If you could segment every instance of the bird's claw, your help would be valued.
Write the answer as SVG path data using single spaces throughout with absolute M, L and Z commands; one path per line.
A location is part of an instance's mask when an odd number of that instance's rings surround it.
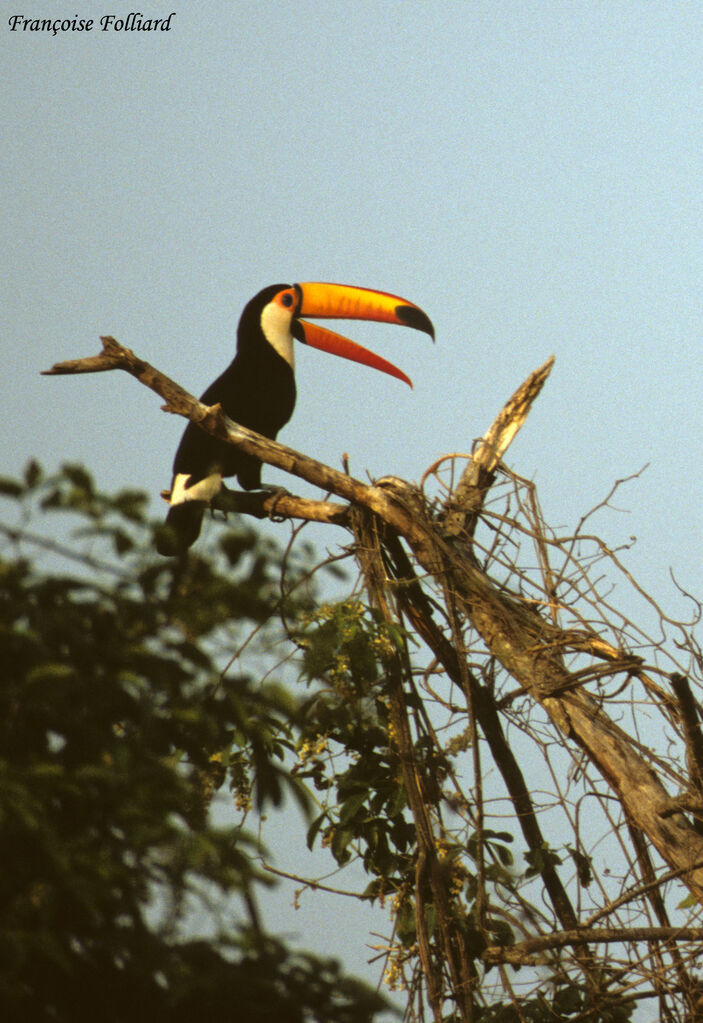
M 262 485 L 260 489 L 272 497 L 271 505 L 268 510 L 268 517 L 273 522 L 281 522 L 285 521 L 285 516 L 276 516 L 276 507 L 280 499 L 285 496 L 289 496 L 290 492 L 285 488 L 280 486 Z

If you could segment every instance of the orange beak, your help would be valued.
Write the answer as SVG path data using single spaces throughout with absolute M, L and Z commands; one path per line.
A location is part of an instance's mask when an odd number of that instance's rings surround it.
M 355 319 L 393 323 L 413 328 L 428 333 L 434 340 L 434 327 L 422 309 L 400 297 L 382 292 L 350 286 L 326 283 L 302 283 L 294 286 L 299 298 L 297 316 L 311 316 L 317 318 L 332 318 Z M 349 339 L 320 326 L 298 319 L 293 324 L 294 337 L 307 345 L 371 367 L 402 380 L 412 387 L 412 382 L 405 373 L 388 361 Z

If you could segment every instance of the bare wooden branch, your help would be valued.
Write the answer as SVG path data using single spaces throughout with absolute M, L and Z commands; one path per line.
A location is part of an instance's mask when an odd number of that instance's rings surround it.
M 540 857 L 547 846 L 529 786 L 513 755 L 500 720 L 524 693 L 542 707 L 563 738 L 604 780 L 631 832 L 646 837 L 670 869 L 658 882 L 680 879 L 703 904 L 703 828 L 689 815 L 703 815 L 700 791 L 703 787 L 703 748 L 696 709 L 684 676 L 669 676 L 677 696 L 655 680 L 657 672 L 614 631 L 613 642 L 599 632 L 589 615 L 572 618 L 570 628 L 560 628 L 560 595 L 565 590 L 563 574 L 546 572 L 537 599 L 528 599 L 517 571 L 498 583 L 475 555 L 482 535 L 474 536 L 480 515 L 487 521 L 484 500 L 503 455 L 519 430 L 554 364 L 551 358 L 518 389 L 486 433 L 438 516 L 433 513 L 420 489 L 392 476 L 369 485 L 230 421 L 219 406 L 207 407 L 111 338 L 103 338 L 103 355 L 55 365 L 51 375 L 124 369 L 164 398 L 166 410 L 186 417 L 214 435 L 342 500 L 313 501 L 285 493 L 221 492 L 212 507 L 262 517 L 300 518 L 343 525 L 354 533 L 372 602 L 389 624 L 395 617 L 408 622 L 433 652 L 437 664 L 455 684 L 452 699 L 465 702 L 498 766 L 553 912 L 553 923 L 564 930 L 530 938 L 511 948 L 489 946 L 482 954 L 485 963 L 538 963 L 568 945 L 590 991 L 597 976 L 591 946 L 611 942 L 674 942 L 703 940 L 703 929 L 659 927 L 589 929 L 578 924 L 578 906 L 559 877 L 559 858 Z M 417 836 L 416 904 L 419 914 L 429 896 L 439 914 L 436 937 L 418 920 L 419 955 L 436 1017 L 442 1012 L 442 978 L 430 944 L 443 945 L 452 985 L 463 994 L 463 1019 L 471 1018 L 475 976 L 466 962 L 481 955 L 465 942 L 451 891 L 444 891 L 436 836 L 441 816 L 420 776 L 404 697 L 413 684 L 412 670 L 394 653 L 384 666 L 393 728 Z M 604 682 L 617 676 L 616 693 L 641 685 L 651 706 L 659 705 L 669 728 L 687 743 L 690 789 L 671 796 L 664 782 L 680 783 L 684 772 L 650 753 L 614 720 L 620 709 L 604 695 Z M 625 901 L 609 900 L 602 916 L 616 918 L 615 908 L 656 886 L 654 866 L 642 869 L 644 838 L 632 860 L 635 881 L 645 876 L 646 886 L 633 885 Z M 488 675 L 479 677 L 462 642 L 460 626 L 472 635 L 473 654 L 483 643 Z M 434 621 L 422 575 L 434 582 L 451 626 Z M 498 664 L 520 688 L 495 696 L 487 679 Z M 484 938 L 491 907 L 475 919 Z M 681 990 L 690 980 L 679 965 Z M 588 593 L 594 607 L 600 597 Z
M 282 491 L 267 492 L 261 491 L 244 492 L 231 490 L 223 486 L 222 490 L 211 502 L 212 509 L 230 513 L 244 514 L 260 519 L 298 519 L 345 526 L 349 525 L 350 505 L 326 501 L 318 501 L 305 498 Z
M 42 375 L 66 375 L 101 372 L 117 369 L 122 369 L 128 372 L 153 390 L 165 397 L 170 393 L 177 397 L 188 394 L 179 385 L 138 357 L 129 349 L 123 346 L 111 336 L 102 336 L 100 339 L 103 346 L 102 352 L 95 356 L 69 360 L 54 365 L 49 370 L 43 371 Z
M 199 401 L 171 379 L 138 357 L 110 336 L 101 337 L 103 352 L 98 356 L 69 360 L 55 365 L 43 375 L 64 375 L 121 369 L 131 374 L 165 400 L 164 410 L 184 416 L 214 435 L 235 444 L 248 453 L 343 498 L 364 503 L 362 499 L 371 488 L 350 476 L 337 471 L 302 454 L 235 423 L 224 414 L 219 405 L 208 406 Z M 340 507 L 324 507 L 322 502 L 290 504 L 292 495 L 277 500 L 279 514 L 291 512 L 294 517 L 313 518 L 318 521 L 340 521 L 343 516 Z M 268 515 L 274 506 L 271 495 L 231 494 L 219 500 L 217 505 L 228 510 L 244 510 L 255 515 Z
M 347 474 L 338 471 L 299 452 L 235 423 L 225 415 L 219 405 L 208 406 L 199 401 L 176 383 L 109 336 L 102 337 L 103 355 L 57 363 L 43 375 L 63 375 L 121 369 L 131 374 L 166 400 L 163 410 L 184 416 L 214 435 L 233 444 L 266 462 L 343 499 L 369 508 L 403 533 L 414 533 L 412 516 L 398 499 L 392 499 L 387 487 L 367 485 Z M 310 511 L 317 521 L 336 521 L 340 510 L 310 507 Z M 297 504 L 295 517 L 306 517 L 304 505 Z
M 692 788 L 695 792 L 699 805 L 703 794 L 703 736 L 700 729 L 700 713 L 692 693 L 688 680 L 684 675 L 675 672 L 670 675 L 670 681 L 679 704 L 686 746 L 689 774 Z
M 549 961 L 535 954 L 544 952 L 569 945 L 662 941 L 694 941 L 699 942 L 703 940 L 703 928 L 652 927 L 624 928 L 586 928 L 569 931 L 558 932 L 524 940 L 511 947 L 491 947 L 485 950 L 483 957 L 485 962 L 496 963 L 501 962 L 526 965 Z
M 463 532 L 468 536 L 472 535 L 487 491 L 493 482 L 498 464 L 522 426 L 551 371 L 555 360 L 553 355 L 529 376 L 514 393 L 499 413 L 491 426 L 477 446 L 458 484 L 446 500 L 441 519 L 447 536 L 457 536 Z
M 580 685 L 574 685 L 562 658 L 562 650 L 554 630 L 529 603 L 497 586 L 480 569 L 469 545 L 439 532 L 417 489 L 390 476 L 371 486 L 228 420 L 219 405 L 208 407 L 111 338 L 102 338 L 107 364 L 98 363 L 99 369 L 124 368 L 166 400 L 168 410 L 186 416 L 203 428 L 268 463 L 374 513 L 406 539 L 423 569 L 450 584 L 489 649 L 531 696 L 539 701 L 566 737 L 579 745 L 620 796 L 630 818 L 649 838 L 672 868 L 692 871 L 684 880 L 703 901 L 703 868 L 690 866 L 703 860 L 703 840 L 684 813 L 671 815 L 671 800 L 658 776 L 630 739 Z M 520 387 L 487 434 L 480 472 L 490 471 L 520 426 L 552 366 L 550 359 Z M 96 359 L 57 364 L 49 374 L 95 372 Z

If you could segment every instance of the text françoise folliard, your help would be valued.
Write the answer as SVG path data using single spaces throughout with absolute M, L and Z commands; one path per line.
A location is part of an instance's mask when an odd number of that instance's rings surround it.
M 147 18 L 140 12 L 133 12 L 125 16 L 106 14 L 97 19 L 74 18 L 29 18 L 21 14 L 11 15 L 7 21 L 11 32 L 49 32 L 55 35 L 66 32 L 90 32 L 96 27 L 103 31 L 169 31 L 176 11 L 164 18 Z

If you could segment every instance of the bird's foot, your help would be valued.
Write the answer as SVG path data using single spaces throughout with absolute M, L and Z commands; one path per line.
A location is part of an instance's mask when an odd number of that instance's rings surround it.
M 280 499 L 285 496 L 289 496 L 290 492 L 285 488 L 280 486 L 268 485 L 264 484 L 259 488 L 261 492 L 271 495 L 273 499 L 268 510 L 268 516 L 271 521 L 276 522 L 281 522 L 285 521 L 285 517 L 276 515 L 276 507 Z
M 210 504 L 208 508 L 211 517 L 216 520 L 221 521 L 227 521 L 231 510 L 221 505 L 226 505 L 230 495 L 234 495 L 239 492 L 227 486 L 223 480 L 218 494 Z

